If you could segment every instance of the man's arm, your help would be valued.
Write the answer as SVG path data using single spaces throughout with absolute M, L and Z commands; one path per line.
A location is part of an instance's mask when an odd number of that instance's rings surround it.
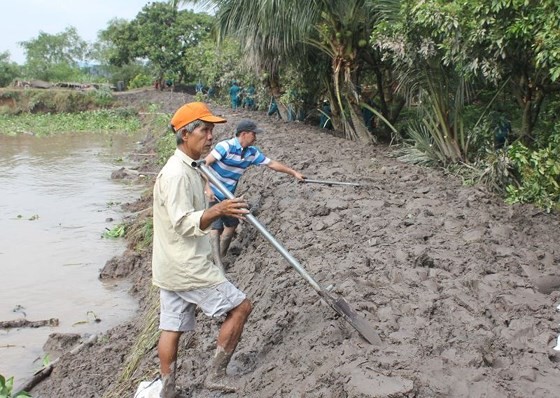
M 216 161 L 216 159 L 212 154 L 212 152 L 210 152 L 205 158 L 205 163 L 208 167 L 209 166 Z
M 296 171 L 280 162 L 273 160 L 271 160 L 267 165 L 269 168 L 275 171 L 284 173 L 292 176 L 301 181 L 305 178 L 302 174 Z

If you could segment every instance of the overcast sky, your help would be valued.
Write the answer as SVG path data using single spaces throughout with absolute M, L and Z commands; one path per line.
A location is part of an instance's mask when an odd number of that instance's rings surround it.
M 40 32 L 55 34 L 63 32 L 67 27 L 72 26 L 76 28 L 81 38 L 89 42 L 96 42 L 98 31 L 105 29 L 110 20 L 117 17 L 131 21 L 150 0 L 0 0 L 1 19 L 0 26 L 0 52 L 9 51 L 11 60 L 20 64 L 25 63 L 25 55 L 23 49 L 16 43 L 37 38 Z

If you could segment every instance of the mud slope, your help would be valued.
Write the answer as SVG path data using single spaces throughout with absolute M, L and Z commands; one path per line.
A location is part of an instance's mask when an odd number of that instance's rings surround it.
M 299 184 L 290 177 L 264 168 L 254 168 L 247 172 L 238 191 L 248 198 L 257 217 L 322 286 L 330 285 L 376 327 L 384 343 L 381 347 L 369 345 L 318 298 L 316 293 L 250 225 L 243 224 L 228 256 L 230 279 L 248 293 L 255 307 L 228 371 L 236 376 L 241 386 L 238 393 L 223 396 L 237 397 L 555 397 L 560 393 L 560 353 L 553 350 L 559 330 L 560 278 L 559 219 L 528 206 L 508 206 L 478 187 L 463 187 L 459 181 L 436 170 L 407 165 L 388 157 L 386 147 L 367 147 L 327 135 L 319 129 L 298 123 L 285 123 L 257 112 L 232 114 L 226 109 L 213 107 L 230 121 L 215 130 L 219 139 L 229 137 L 237 120 L 249 116 L 261 122 L 266 132 L 258 136 L 258 145 L 268 156 L 294 166 L 309 178 L 362 182 L 362 188 Z M 77 356 L 64 359 L 49 378 L 33 391 L 35 397 L 99 397 L 115 388 L 115 378 L 139 330 L 143 314 L 138 314 L 138 323 L 119 326 Z M 219 397 L 202 388 L 202 381 L 214 349 L 214 340 L 219 322 L 201 316 L 193 341 L 180 349 L 178 385 L 191 397 Z M 149 257 L 145 257 L 131 277 L 137 282 L 139 300 L 143 300 L 149 285 Z M 144 93 L 148 101 L 161 101 L 170 112 L 187 97 L 174 97 L 169 93 Z M 141 361 L 144 374 L 157 375 L 156 350 Z

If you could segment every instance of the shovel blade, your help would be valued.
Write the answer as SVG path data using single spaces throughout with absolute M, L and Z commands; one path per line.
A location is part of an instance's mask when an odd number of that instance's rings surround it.
M 343 297 L 336 298 L 325 291 L 321 291 L 321 295 L 334 310 L 345 320 L 367 341 L 371 344 L 379 346 L 383 344 L 379 335 L 371 324 L 352 309 Z

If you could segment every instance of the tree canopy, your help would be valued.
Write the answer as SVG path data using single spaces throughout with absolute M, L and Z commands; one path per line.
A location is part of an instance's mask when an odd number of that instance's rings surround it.
M 108 49 L 110 63 L 120 66 L 139 60 L 147 62 L 153 67 L 156 79 L 161 79 L 166 75 L 175 76 L 180 82 L 186 75 L 185 56 L 188 49 L 195 47 L 209 35 L 212 23 L 212 18 L 205 14 L 198 14 L 188 10 L 177 10 L 172 4 L 155 2 L 146 5 L 133 21 L 127 22 L 120 20 L 113 20 L 107 29 L 100 33 L 100 38 L 111 43 Z
M 56 34 L 49 34 L 41 31 L 36 38 L 26 41 L 20 43 L 24 49 L 26 56 L 26 62 L 25 67 L 27 75 L 40 79 L 49 81 L 53 81 L 65 79 L 75 71 L 78 71 L 80 62 L 85 60 L 88 50 L 88 44 L 78 35 L 77 30 L 73 27 L 68 27 L 63 32 Z
M 548 151 L 539 159 L 554 157 L 558 153 L 551 149 L 560 132 L 557 115 L 560 110 L 560 3 L 556 0 L 249 0 L 170 1 L 148 3 L 133 20 L 113 19 L 90 49 L 72 26 L 56 36 L 40 33 L 37 38 L 23 43 L 27 56 L 26 69 L 28 76 L 48 80 L 67 79 L 79 70 L 80 62 L 87 57 L 98 60 L 107 75 L 139 85 L 166 79 L 190 83 L 201 81 L 218 89 L 228 86 L 231 79 L 256 84 L 265 99 L 274 98 L 283 117 L 287 119 L 312 120 L 324 109 L 319 104 L 327 100 L 329 124 L 349 138 L 368 144 L 382 140 L 401 144 L 409 160 L 446 166 L 459 163 L 471 165 L 493 159 L 492 171 L 501 167 L 504 178 L 510 175 L 506 161 L 498 167 L 499 157 L 492 157 L 496 131 L 505 125 L 509 126 L 508 144 L 517 139 L 524 145 L 507 159 L 522 163 L 533 149 Z M 12 79 L 14 69 L 6 55 L 0 56 L 0 83 Z M 185 3 L 213 7 L 215 16 L 179 8 Z
M 8 51 L 0 53 L 0 87 L 4 87 L 8 85 L 19 75 L 20 71 L 20 66 L 10 60 L 10 54 Z

